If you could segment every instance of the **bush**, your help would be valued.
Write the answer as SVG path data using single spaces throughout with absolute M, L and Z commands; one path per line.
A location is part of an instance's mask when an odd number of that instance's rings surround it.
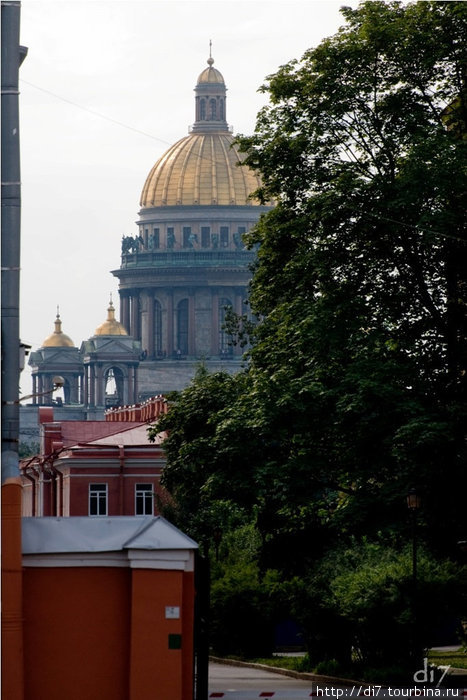
M 466 574 L 465 567 L 460 567 L 449 561 L 438 561 L 421 549 L 418 555 L 418 571 L 416 592 L 413 587 L 412 570 L 412 554 L 410 548 L 399 551 L 387 545 L 364 542 L 331 554 L 321 563 L 319 576 L 315 576 L 310 583 L 315 600 L 317 629 L 312 632 L 315 642 L 319 637 L 320 629 L 328 618 L 335 629 L 340 625 L 344 632 L 339 641 L 340 646 L 344 640 L 353 668 L 370 669 L 387 669 L 394 666 L 394 677 L 419 668 L 413 665 L 423 658 L 425 647 L 430 645 L 432 630 L 444 620 L 452 618 L 462 610 L 463 580 Z M 346 666 L 345 654 L 340 649 L 332 656 L 332 648 L 328 648 L 323 659 L 335 658 Z
M 259 582 L 257 570 L 254 564 L 248 564 L 231 569 L 211 585 L 211 614 L 210 637 L 213 653 L 223 656 L 235 656 L 246 658 L 271 655 L 273 650 L 273 613 L 267 587 Z

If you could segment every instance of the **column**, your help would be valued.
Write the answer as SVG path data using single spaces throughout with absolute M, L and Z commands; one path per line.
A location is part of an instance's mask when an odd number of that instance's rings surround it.
M 167 358 L 172 358 L 174 350 L 174 315 L 173 294 L 173 290 L 169 289 L 171 290 L 167 290 Z
M 38 375 L 37 380 L 38 378 L 37 387 L 37 392 L 39 395 L 44 391 L 43 386 L 43 375 Z M 44 398 L 43 396 L 39 396 L 34 400 L 41 406 L 44 402 Z
M 96 403 L 95 371 L 94 366 L 89 365 L 89 386 L 90 392 L 89 401 L 89 405 L 95 407 Z
M 84 368 L 83 384 L 82 393 L 82 401 L 85 406 L 89 406 L 89 375 L 88 377 L 89 370 L 89 366 L 86 365 Z
M 219 299 L 218 288 L 212 290 L 212 297 L 211 320 L 211 353 L 216 356 L 219 355 Z
M 130 330 L 130 334 L 133 338 L 138 339 L 140 338 L 139 329 L 139 294 L 135 291 L 131 296 L 131 307 Z
M 120 321 L 126 329 L 129 334 L 130 332 L 130 302 L 128 293 L 121 291 L 120 294 Z
M 195 331 L 195 290 L 190 288 L 188 299 L 188 355 L 193 356 L 196 354 Z
M 104 381 L 103 370 L 102 366 L 97 366 L 97 375 L 96 379 L 97 389 L 97 406 L 103 406 L 105 402 L 105 392 Z
M 151 360 L 155 354 L 155 344 L 154 321 L 154 306 L 155 308 L 153 291 L 149 289 L 148 294 L 147 319 L 148 344 L 147 346 L 148 356 Z

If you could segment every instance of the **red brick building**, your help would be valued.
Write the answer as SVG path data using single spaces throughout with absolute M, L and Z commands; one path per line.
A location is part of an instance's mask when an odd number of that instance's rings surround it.
M 23 485 L 23 516 L 127 516 L 131 515 L 146 516 L 157 514 L 157 497 L 163 495 L 159 483 L 165 460 L 161 445 L 163 436 L 159 436 L 154 443 L 150 442 L 147 435 L 148 423 L 167 410 L 167 405 L 163 397 L 157 397 L 140 406 L 125 407 L 109 412 L 105 421 L 54 421 L 53 407 L 40 407 L 39 416 L 41 439 L 40 454 L 23 461 L 20 466 Z

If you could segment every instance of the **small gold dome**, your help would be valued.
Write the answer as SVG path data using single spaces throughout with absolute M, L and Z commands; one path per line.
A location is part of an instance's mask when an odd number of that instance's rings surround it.
M 197 84 L 211 83 L 224 84 L 224 79 L 221 73 L 210 65 L 210 66 L 203 71 L 198 77 Z
M 212 44 L 210 41 L 210 55 L 207 60 L 208 68 L 204 69 L 199 76 L 197 82 L 198 86 L 201 83 L 217 83 L 224 84 L 224 79 L 221 73 L 217 69 L 213 68 L 214 60 L 211 54 L 211 48 Z
M 115 310 L 112 301 L 110 301 L 108 309 L 108 315 L 106 321 L 99 326 L 95 331 L 96 336 L 102 335 L 123 336 L 127 336 L 128 334 L 126 330 L 122 324 L 115 319 Z
M 250 194 L 261 186 L 261 180 L 253 171 L 245 166 L 239 166 L 240 158 L 239 152 L 233 144 L 234 138 L 227 130 L 210 133 L 193 133 L 174 144 L 154 165 L 147 178 L 142 191 L 140 203 L 142 207 L 211 205 L 259 205 L 259 201 L 250 199 Z
M 55 329 L 53 333 L 44 340 L 42 347 L 75 347 L 73 342 L 70 337 L 62 332 L 61 327 L 61 320 L 59 314 L 57 310 L 57 314 L 55 322 Z

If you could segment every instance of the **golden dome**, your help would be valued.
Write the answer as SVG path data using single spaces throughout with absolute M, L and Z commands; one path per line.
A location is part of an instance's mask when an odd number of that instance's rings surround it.
M 128 334 L 124 326 L 115 319 L 115 310 L 112 301 L 110 301 L 108 309 L 108 315 L 106 321 L 99 326 L 95 331 L 94 335 L 98 336 L 102 335 L 121 336 L 127 336 Z
M 258 205 L 259 201 L 249 199 L 250 194 L 261 186 L 261 181 L 253 171 L 244 166 L 239 166 L 240 158 L 237 148 L 232 145 L 234 138 L 228 130 L 208 133 L 193 133 L 174 144 L 156 163 L 150 172 L 143 187 L 140 203 L 142 207 L 210 205 Z
M 62 332 L 61 327 L 61 321 L 60 316 L 58 310 L 55 322 L 55 329 L 53 333 L 44 340 L 42 347 L 75 347 L 73 342 L 70 337 Z
M 197 81 L 198 85 L 204 83 L 224 83 L 224 79 L 221 73 L 216 69 L 212 67 L 214 60 L 210 57 L 207 61 L 209 65 L 199 76 Z

